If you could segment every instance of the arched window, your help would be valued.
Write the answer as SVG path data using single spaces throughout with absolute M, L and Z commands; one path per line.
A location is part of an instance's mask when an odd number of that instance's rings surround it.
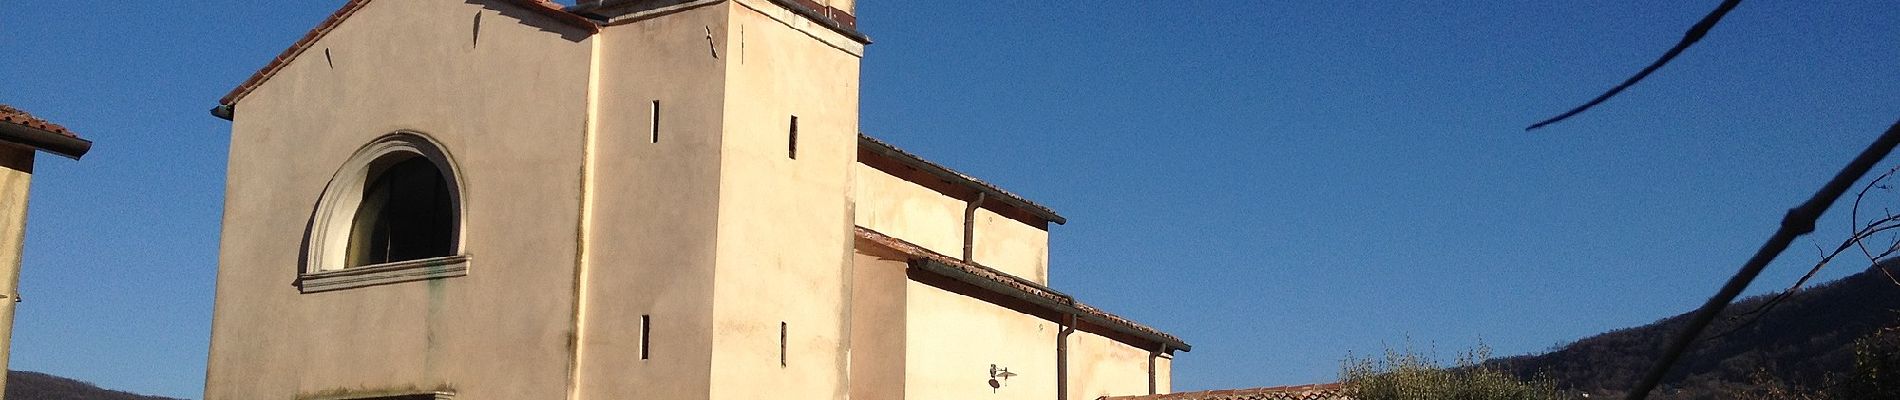
M 433 163 L 418 155 L 408 155 L 371 177 L 353 217 L 347 252 L 347 268 L 452 255 L 454 212 L 446 181 Z
M 452 161 L 438 144 L 419 134 L 403 132 L 384 136 L 361 149 L 347 161 L 325 189 L 312 218 L 303 269 L 298 282 L 305 293 L 466 275 L 468 257 L 461 248 L 462 195 Z

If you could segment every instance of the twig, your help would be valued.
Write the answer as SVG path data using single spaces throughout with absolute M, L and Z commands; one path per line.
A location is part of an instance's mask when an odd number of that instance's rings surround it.
M 1671 341 L 1661 357 L 1644 378 L 1630 393 L 1627 399 L 1643 400 L 1660 382 L 1672 366 L 1724 308 L 1738 296 L 1762 271 L 1769 263 L 1789 246 L 1793 240 L 1814 230 L 1816 220 L 1856 182 L 1900 144 L 1900 121 L 1896 121 L 1889 129 L 1838 173 L 1811 198 L 1786 214 L 1780 227 L 1725 285 L 1696 312 L 1683 332 Z
M 1899 219 L 1889 217 L 1878 223 L 1869 225 L 1853 238 L 1843 243 L 1833 252 L 1824 257 L 1805 273 L 1803 277 L 1768 303 L 1748 313 L 1760 312 L 1764 308 L 1772 308 L 1773 304 L 1783 299 L 1804 285 L 1814 277 L 1819 270 L 1830 264 L 1835 257 L 1854 247 L 1856 243 L 1874 235 L 1889 230 L 1900 229 L 1900 224 L 1892 225 L 1880 225 L 1880 224 L 1900 221 Z M 1893 254 L 1896 248 L 1891 246 L 1879 255 L 1868 253 L 1867 258 L 1876 263 L 1882 258 Z
M 1866 249 L 1865 242 L 1879 233 L 1900 228 L 1900 216 L 1887 212 L 1886 217 L 1862 224 L 1859 215 L 1867 194 L 1874 188 L 1888 188 L 1884 182 L 1900 172 L 1900 166 L 1888 170 L 1865 184 L 1856 194 L 1850 213 L 1850 228 L 1857 229 L 1832 252 L 1824 252 L 1821 258 L 1799 279 L 1787 288 L 1751 310 L 1729 316 L 1730 321 L 1749 318 L 1742 322 L 1731 325 L 1722 332 L 1711 336 L 1707 340 L 1724 337 L 1742 330 L 1760 321 L 1763 316 L 1790 298 L 1836 258 L 1850 249 L 1858 248 L 1870 263 L 1887 275 L 1892 281 L 1892 275 L 1879 261 L 1900 251 L 1900 238 L 1895 238 L 1883 252 L 1877 255 Z
M 1583 112 L 1605 101 L 1642 80 L 1671 61 L 1688 48 L 1703 38 L 1725 15 L 1739 4 L 1741 0 L 1726 0 L 1688 30 L 1680 42 L 1666 52 L 1661 57 L 1620 84 L 1612 88 L 1593 99 L 1564 113 L 1527 127 L 1526 131 L 1534 130 L 1566 119 Z
M 1834 258 L 1852 247 L 1850 240 L 1832 253 L 1826 256 L 1806 273 L 1795 283 L 1763 304 L 1748 311 L 1729 316 L 1729 321 L 1749 317 L 1745 321 L 1731 325 L 1721 333 L 1711 335 L 1708 339 L 1724 337 L 1742 330 L 1760 321 L 1765 315 L 1790 298 Z M 1868 235 L 1894 229 L 1900 229 L 1900 225 L 1889 225 L 1876 229 L 1872 227 L 1865 231 Z M 1900 250 L 1900 246 L 1894 246 L 1875 257 L 1883 258 L 1891 255 Z M 1875 267 L 1885 271 L 1884 267 L 1876 263 Z

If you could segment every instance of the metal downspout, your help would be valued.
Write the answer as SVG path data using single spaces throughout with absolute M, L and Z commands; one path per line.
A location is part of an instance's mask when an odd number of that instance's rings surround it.
M 1069 400 L 1068 369 L 1068 338 L 1075 329 L 1076 317 L 1071 313 L 1064 313 L 1058 335 L 1058 340 L 1056 349 L 1057 357 L 1057 394 L 1058 400 Z
M 1157 361 L 1167 350 L 1167 344 L 1158 344 L 1156 350 L 1151 353 L 1148 362 L 1148 394 L 1153 395 L 1158 393 L 1158 365 Z
M 982 203 L 986 201 L 987 193 L 979 191 L 975 200 L 971 202 L 969 202 L 964 213 L 963 230 L 963 242 L 962 261 L 967 262 L 972 262 L 974 241 L 974 219 L 976 211 L 980 208 Z

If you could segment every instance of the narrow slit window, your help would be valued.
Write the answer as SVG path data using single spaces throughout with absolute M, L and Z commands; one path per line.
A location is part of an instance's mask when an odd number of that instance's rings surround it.
M 788 145 L 788 157 L 795 160 L 797 158 L 798 138 L 798 116 L 791 116 L 789 124 Z
M 640 342 L 639 351 L 641 360 L 646 360 L 650 359 L 650 342 L 651 320 L 650 315 L 642 315 L 640 321 Z
M 650 143 L 657 143 L 660 136 L 660 127 L 661 105 L 659 100 L 653 100 L 651 104 Z
M 786 353 L 787 347 L 787 333 L 788 327 L 786 322 L 781 322 L 779 340 L 779 360 L 782 368 L 788 366 Z

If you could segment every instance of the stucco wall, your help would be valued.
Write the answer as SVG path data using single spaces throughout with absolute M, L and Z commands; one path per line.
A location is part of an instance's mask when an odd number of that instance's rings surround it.
M 468 399 L 561 398 L 567 381 L 576 228 L 588 54 L 584 31 L 511 6 L 488 6 L 457 1 L 371 1 L 239 103 L 233 124 L 206 399 L 284 399 L 322 392 L 451 387 Z M 400 130 L 414 130 L 439 141 L 459 166 L 464 192 L 464 252 L 472 256 L 468 276 L 302 295 L 293 284 L 301 268 L 300 251 L 316 200 L 343 162 L 372 139 Z
M 908 280 L 906 276 L 907 262 L 903 256 L 869 247 L 854 256 L 852 304 L 850 370 L 851 397 L 855 399 L 901 399 L 905 396 L 907 334 L 906 297 Z
M 958 399 L 967 398 L 1044 398 L 1060 394 L 1057 388 L 1067 388 L 1066 398 L 1086 400 L 1108 395 L 1137 395 L 1167 392 L 1170 388 L 1171 360 L 1167 354 L 1154 354 L 1148 348 L 1155 344 L 1108 332 L 1107 328 L 1084 323 L 1077 330 L 1062 327 L 1066 310 L 1047 308 L 923 268 L 911 268 L 910 256 L 871 240 L 858 240 L 855 260 L 853 302 L 852 386 L 854 398 Z M 991 364 L 1018 375 L 999 382 L 1002 388 L 989 388 Z
M 856 224 L 952 257 L 959 257 L 963 254 L 964 234 L 964 215 L 969 203 L 965 201 L 863 164 L 856 164 L 853 169 L 853 196 L 856 204 L 854 218 Z M 1048 284 L 1048 231 L 1000 215 L 988 208 L 978 208 L 973 219 L 972 261 L 1041 284 Z
M 706 6 L 605 28 L 599 36 L 601 69 L 595 159 L 588 297 L 580 384 L 583 399 L 661 398 L 704 399 L 709 397 L 712 376 L 713 288 L 718 203 L 725 85 L 724 62 L 712 56 L 705 32 L 725 25 L 729 14 L 722 6 Z M 641 316 L 649 317 L 648 359 L 641 359 Z M 658 141 L 653 138 L 653 101 L 660 101 Z
M 1086 331 L 1078 330 L 1068 336 L 1069 344 L 1069 400 L 1089 400 L 1112 395 L 1119 396 L 1149 394 L 1151 352 Z M 1167 393 L 1169 388 L 1162 378 L 1168 374 L 1166 369 L 1156 368 L 1156 393 Z M 1155 360 L 1159 363 L 1166 363 L 1161 360 Z
M 1056 344 L 1060 326 L 1053 322 L 912 280 L 907 285 L 907 340 L 905 398 L 910 400 L 1019 399 L 1046 399 L 1054 397 L 1057 391 Z M 988 384 L 991 364 L 1019 375 L 1007 380 L 1001 388 L 992 389 Z
M 962 214 L 968 203 L 862 164 L 853 165 L 853 183 L 856 224 L 909 242 L 942 254 L 960 256 L 962 251 L 963 231 Z
M 973 235 L 972 261 L 1045 285 L 1049 285 L 1048 266 L 1048 254 L 1049 232 L 1001 215 L 985 207 L 976 210 L 973 220 Z
M 913 269 L 905 294 L 904 399 L 967 399 L 971 398 L 1034 399 L 1056 397 L 1058 385 L 1066 385 L 1068 400 L 1089 400 L 1101 397 L 1166 393 L 1171 389 L 1171 359 L 1132 344 L 1108 338 L 1101 333 L 1086 329 L 1075 329 L 1065 336 L 1057 314 L 1030 314 L 998 304 L 988 295 L 972 295 L 960 291 L 974 289 L 965 285 L 953 290 L 931 283 L 944 280 Z M 990 364 L 1017 374 L 993 390 L 987 385 Z M 1066 379 L 1058 378 L 1058 360 L 1066 355 Z M 1066 350 L 1058 350 L 1057 343 L 1066 341 Z M 1150 391 L 1151 367 L 1154 387 Z
M 9 360 L 11 332 L 15 311 L 18 303 L 13 300 L 17 292 L 24 240 L 31 176 L 35 154 L 32 148 L 0 142 L 0 295 L 8 296 L 0 299 L 0 325 L 0 349 L 0 372 L 5 370 Z M 6 381 L 4 376 L 0 376 L 0 390 L 5 387 Z
M 712 399 L 798 398 L 803 399 L 842 399 L 848 396 L 849 295 L 853 234 L 849 197 L 849 169 L 855 160 L 858 107 L 859 57 L 852 42 L 780 6 L 764 0 L 735 0 L 721 4 L 731 13 L 729 25 L 711 29 L 727 74 L 724 135 L 722 144 L 715 305 Z M 791 116 L 798 116 L 797 158 L 789 154 Z

